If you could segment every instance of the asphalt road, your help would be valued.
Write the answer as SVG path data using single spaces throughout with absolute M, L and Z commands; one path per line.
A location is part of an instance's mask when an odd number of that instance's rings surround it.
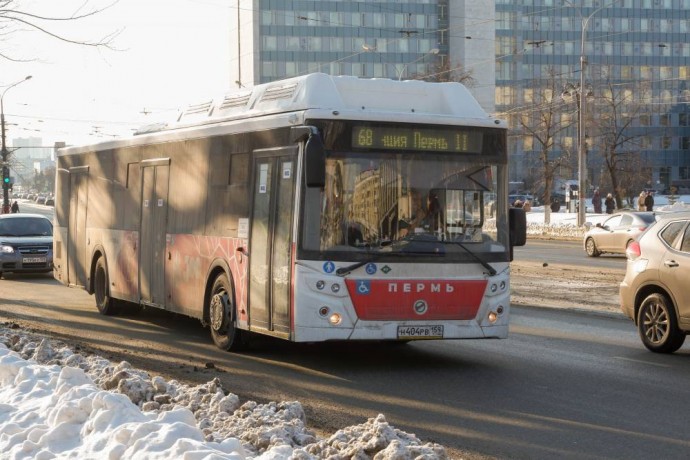
M 598 257 L 588 257 L 584 251 L 582 242 L 578 241 L 535 239 L 529 238 L 525 246 L 514 248 L 514 260 L 554 264 L 554 263 L 570 265 L 581 267 L 591 267 L 601 269 L 625 270 L 626 264 L 626 257 L 622 254 L 605 254 Z
M 588 459 L 613 458 L 628 459 L 687 458 L 690 447 L 687 413 L 690 405 L 687 383 L 690 379 L 690 342 L 674 355 L 662 356 L 647 352 L 640 343 L 633 324 L 619 317 L 586 314 L 565 310 L 514 307 L 509 339 L 486 341 L 415 342 L 405 345 L 371 343 L 304 345 L 266 339 L 255 342 L 252 349 L 242 354 L 225 353 L 213 347 L 207 330 L 196 321 L 158 311 L 145 311 L 138 316 L 100 317 L 90 296 L 79 290 L 67 288 L 44 276 L 9 277 L 0 281 L 0 321 L 67 341 L 81 351 L 92 351 L 114 361 L 125 360 L 154 374 L 196 385 L 218 377 L 224 388 L 246 400 L 265 401 L 298 400 L 304 405 L 310 427 L 325 435 L 383 413 L 391 424 L 424 440 L 437 442 L 447 447 L 450 458 Z

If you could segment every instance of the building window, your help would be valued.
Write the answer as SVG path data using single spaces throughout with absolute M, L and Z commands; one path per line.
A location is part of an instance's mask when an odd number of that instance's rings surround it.
M 533 150 L 534 138 L 531 136 L 524 136 L 523 139 L 523 151 L 531 151 Z

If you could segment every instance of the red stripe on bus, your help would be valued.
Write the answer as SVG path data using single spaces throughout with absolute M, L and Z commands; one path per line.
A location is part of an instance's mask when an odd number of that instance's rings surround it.
M 353 304 L 359 319 L 366 320 L 465 320 L 474 319 L 483 299 L 487 284 L 487 280 L 383 280 L 347 279 L 346 283 Z

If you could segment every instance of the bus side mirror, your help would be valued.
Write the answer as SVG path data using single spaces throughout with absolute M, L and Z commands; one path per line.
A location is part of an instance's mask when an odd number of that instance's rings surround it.
M 310 134 L 305 146 L 305 181 L 307 187 L 323 188 L 325 185 L 325 152 L 322 140 L 320 135 L 313 133 Z
M 509 210 L 509 235 L 511 247 L 516 246 L 524 246 L 526 243 L 526 214 L 524 209 L 511 207 Z

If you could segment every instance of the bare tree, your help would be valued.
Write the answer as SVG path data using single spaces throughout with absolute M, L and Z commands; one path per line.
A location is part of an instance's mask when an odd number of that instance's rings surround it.
M 628 85 L 621 86 L 610 83 L 596 97 L 596 122 L 591 125 L 595 141 L 614 194 L 617 208 L 623 208 L 623 198 L 626 194 L 627 189 L 637 184 L 632 183 L 637 179 L 631 179 L 635 175 L 642 176 L 640 169 L 632 169 L 642 167 L 640 152 L 646 147 L 646 137 L 638 130 L 633 129 L 635 120 L 644 114 L 642 102 L 649 89 L 644 85 L 636 85 L 635 87 Z
M 563 143 L 558 144 L 556 139 L 563 139 L 566 132 L 575 123 L 576 117 L 563 112 L 564 102 L 561 97 L 563 82 L 555 76 L 555 72 L 551 71 L 549 79 L 536 85 L 526 91 L 531 102 L 529 106 L 518 108 L 510 112 L 517 117 L 519 129 L 516 134 L 526 142 L 532 144 L 532 149 L 538 151 L 537 169 L 533 179 L 538 186 L 543 186 L 545 210 L 544 217 L 546 223 L 550 223 L 550 213 L 551 193 L 557 172 L 564 166 L 570 163 L 571 148 Z M 559 147 L 561 155 L 554 155 L 555 147 Z
M 432 72 L 427 75 L 416 75 L 414 79 L 418 79 L 433 82 L 458 82 L 463 84 L 468 87 L 473 87 L 476 83 L 476 81 L 472 75 L 472 71 L 463 68 L 460 64 L 452 65 L 449 60 L 445 59 L 441 62 L 432 67 Z
M 96 40 L 84 40 L 56 31 L 58 23 L 81 21 L 98 14 L 113 6 L 118 0 L 113 1 L 105 6 L 98 7 L 89 5 L 89 0 L 85 0 L 76 11 L 60 16 L 44 16 L 23 8 L 17 0 L 0 0 L 0 40 L 7 41 L 9 36 L 21 30 L 30 30 L 37 31 L 47 36 L 63 42 L 84 46 L 114 49 L 113 44 L 114 39 L 121 31 L 113 31 Z M 26 59 L 20 58 L 0 50 L 0 59 L 25 63 Z

